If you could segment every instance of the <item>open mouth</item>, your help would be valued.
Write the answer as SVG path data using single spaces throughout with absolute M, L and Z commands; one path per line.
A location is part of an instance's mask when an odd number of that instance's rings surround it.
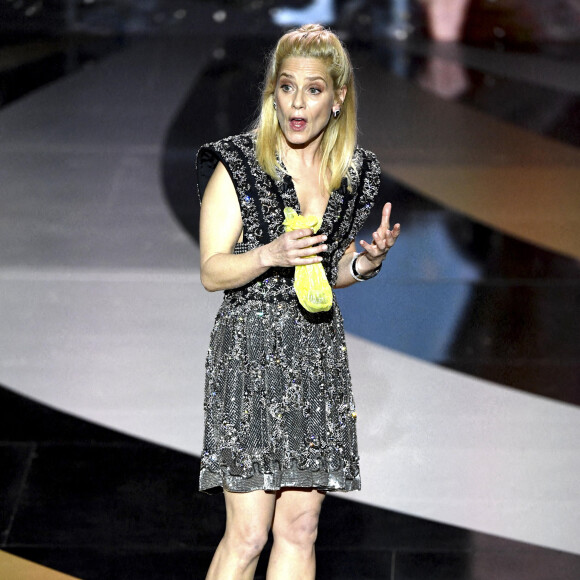
M 298 131 L 304 129 L 307 123 L 307 122 L 304 118 L 294 117 L 290 119 L 290 126 L 293 130 Z

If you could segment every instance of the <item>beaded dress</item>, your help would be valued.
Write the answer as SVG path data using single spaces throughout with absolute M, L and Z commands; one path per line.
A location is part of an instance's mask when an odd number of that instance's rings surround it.
M 275 267 L 242 287 L 226 291 L 216 317 L 206 361 L 204 410 L 205 414 L 204 448 L 201 459 L 200 490 L 210 493 L 222 491 L 245 492 L 259 489 L 277 490 L 283 487 L 317 488 L 328 491 L 360 489 L 359 459 L 357 450 L 356 419 L 342 318 L 335 298 L 330 311 L 313 314 L 300 307 L 293 286 L 294 268 Z M 236 245 L 234 253 L 242 253 L 267 243 L 284 233 L 284 207 L 300 208 L 291 177 L 285 174 L 275 181 L 262 170 L 256 159 L 254 135 L 247 133 L 202 146 L 196 156 L 200 198 L 218 161 L 224 164 L 235 186 L 242 214 L 244 242 Z M 357 148 L 350 174 L 351 190 L 345 177 L 340 188 L 331 193 L 319 232 L 327 235 L 328 250 L 322 254 L 325 271 L 331 287 L 336 283 L 339 260 L 360 230 L 374 202 L 379 187 L 380 171 L 378 161 L 372 153 Z

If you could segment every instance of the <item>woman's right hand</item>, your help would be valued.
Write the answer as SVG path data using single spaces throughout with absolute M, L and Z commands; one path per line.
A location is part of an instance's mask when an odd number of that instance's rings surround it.
M 318 254 L 327 250 L 327 245 L 323 243 L 327 238 L 325 234 L 315 235 L 311 229 L 307 228 L 292 231 L 284 233 L 273 241 L 261 247 L 261 259 L 263 266 L 270 267 L 289 267 L 319 263 L 323 259 Z

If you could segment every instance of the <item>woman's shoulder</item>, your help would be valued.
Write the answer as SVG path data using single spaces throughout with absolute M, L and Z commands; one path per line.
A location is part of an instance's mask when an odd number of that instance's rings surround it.
M 356 146 L 353 157 L 353 160 L 360 165 L 364 164 L 372 166 L 378 166 L 379 162 L 377 156 L 373 152 L 363 148 L 359 146 Z
M 381 171 L 379 162 L 377 157 L 374 153 L 359 146 L 355 147 L 350 170 L 350 177 L 351 183 L 363 182 L 367 179 L 375 179 L 379 176 Z
M 350 191 L 356 195 L 360 203 L 367 203 L 369 199 L 374 199 L 379 187 L 381 171 L 378 159 L 374 153 L 358 146 L 355 149 L 351 165 L 349 169 L 349 175 Z
M 198 149 L 196 160 L 198 187 L 201 196 L 207 185 L 218 163 L 221 162 L 227 170 L 234 184 L 238 183 L 249 175 L 255 165 L 255 138 L 253 133 L 245 133 L 237 135 L 229 136 L 214 142 L 207 143 Z
M 255 135 L 253 131 L 239 134 L 226 137 L 216 141 L 207 143 L 201 146 L 199 150 L 200 153 L 207 152 L 213 152 L 218 153 L 237 150 L 242 151 L 253 150 L 255 147 Z

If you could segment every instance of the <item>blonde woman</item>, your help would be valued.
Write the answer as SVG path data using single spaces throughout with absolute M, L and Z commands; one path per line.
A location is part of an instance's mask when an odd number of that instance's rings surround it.
M 331 286 L 338 288 L 375 277 L 400 232 L 399 224 L 390 229 L 390 203 L 383 208 L 382 220 L 371 241 L 361 241 L 362 253 L 355 253 L 355 238 L 368 215 L 378 191 L 380 171 L 376 156 L 356 146 L 356 104 L 353 73 L 348 53 L 335 34 L 319 25 L 308 25 L 283 35 L 270 57 L 263 90 L 261 112 L 254 131 L 202 146 L 197 159 L 199 190 L 202 200 L 200 230 L 202 284 L 210 291 L 226 291 L 212 332 L 206 366 L 205 432 L 199 488 L 209 493 L 224 491 L 227 516 L 226 531 L 216 551 L 207 576 L 208 580 L 252 579 L 260 553 L 272 529 L 273 545 L 268 566 L 268 579 L 313 579 L 316 575 L 314 546 L 320 510 L 326 492 L 360 490 L 355 411 L 341 314 L 335 301 L 328 311 L 312 313 L 301 306 L 293 286 L 295 266 L 321 263 Z M 321 219 L 319 232 L 306 228 L 284 232 L 284 208 Z

